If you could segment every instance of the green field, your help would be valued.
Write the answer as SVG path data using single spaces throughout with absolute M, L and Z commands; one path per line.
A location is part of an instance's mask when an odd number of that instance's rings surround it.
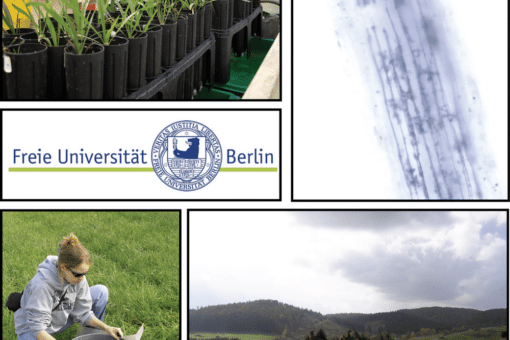
M 483 339 L 486 340 L 490 339 L 493 340 L 497 340 L 502 339 L 501 335 L 502 331 L 506 331 L 508 327 L 492 327 L 488 328 L 483 328 L 479 330 L 471 330 L 447 335 L 441 334 L 437 334 L 429 336 L 425 336 L 412 338 L 414 340 L 479 340 Z
M 271 340 L 278 336 L 276 335 L 271 335 L 249 334 L 240 334 L 218 333 L 209 333 L 198 332 L 194 333 L 190 333 L 189 336 L 190 338 L 203 339 L 213 339 L 217 337 L 224 338 L 234 339 L 249 340 Z
M 39 264 L 44 261 L 47 255 L 57 255 L 59 241 L 73 231 L 91 255 L 92 265 L 86 277 L 89 285 L 104 284 L 109 290 L 109 300 L 106 312 L 105 321 L 108 325 L 121 328 L 125 335 L 134 334 L 142 324 L 146 325 L 142 340 L 178 339 L 180 334 L 180 258 L 179 254 L 180 226 L 178 212 L 156 211 L 64 211 L 58 212 L 23 211 L 21 212 L 3 212 L 3 283 L 3 339 L 16 339 L 13 315 L 4 305 L 10 292 L 21 292 L 35 274 Z M 69 340 L 75 337 L 78 326 L 76 325 L 54 337 L 59 340 Z
M 446 335 L 442 334 L 438 334 L 427 336 L 416 336 L 410 339 L 413 340 L 485 340 L 500 340 L 501 338 L 502 331 L 507 330 L 507 327 L 493 327 L 489 328 L 484 328 L 475 331 L 473 330 Z M 279 336 L 277 335 L 242 334 L 216 333 L 195 332 L 189 334 L 189 339 L 208 339 L 223 338 L 247 340 L 272 340 Z M 378 335 L 373 337 L 378 339 Z

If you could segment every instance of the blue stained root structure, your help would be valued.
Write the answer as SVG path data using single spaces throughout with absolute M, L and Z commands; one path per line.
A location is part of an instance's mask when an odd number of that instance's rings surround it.
M 363 7 L 369 5 L 370 3 L 374 3 L 375 5 L 376 1 L 374 0 L 357 0 L 357 4 L 358 6 Z
M 395 10 L 386 10 L 392 27 L 378 29 L 374 24 L 367 31 L 367 38 L 372 60 L 376 68 L 387 115 L 394 141 L 398 151 L 398 158 L 411 198 L 448 200 L 465 199 L 481 199 L 481 191 L 478 187 L 468 156 L 457 114 L 448 105 L 444 82 L 438 68 L 435 52 L 439 43 L 437 31 L 431 19 L 425 18 L 421 12 L 414 18 L 405 17 L 399 10 L 404 4 L 404 0 L 394 0 Z M 358 6 L 366 6 L 370 0 L 358 0 Z

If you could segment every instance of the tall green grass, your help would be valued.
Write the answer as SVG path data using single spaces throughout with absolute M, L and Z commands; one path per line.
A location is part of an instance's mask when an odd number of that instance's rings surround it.
M 141 325 L 145 325 L 143 340 L 178 339 L 180 334 L 180 257 L 179 245 L 180 235 L 179 212 L 144 211 L 20 211 L 3 213 L 3 284 L 3 339 L 16 339 L 13 314 L 4 306 L 8 296 L 13 291 L 21 292 L 35 274 L 39 264 L 49 255 L 57 255 L 58 244 L 62 238 L 73 231 L 90 253 L 92 264 L 87 279 L 89 285 L 104 284 L 109 290 L 109 299 L 104 322 L 111 326 L 120 327 L 125 335 L 135 334 Z M 71 339 L 75 337 L 78 326 L 74 326 L 55 336 L 57 340 Z
M 223 338 L 235 339 L 246 340 L 272 340 L 279 336 L 277 335 L 271 335 L 253 334 L 219 333 L 194 332 L 196 333 L 190 333 L 189 336 L 190 338 L 199 339 L 215 339 L 216 337 Z

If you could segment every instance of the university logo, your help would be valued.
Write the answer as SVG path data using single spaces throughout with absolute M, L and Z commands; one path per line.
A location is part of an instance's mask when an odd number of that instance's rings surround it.
M 163 183 L 174 189 L 182 191 L 192 191 L 200 189 L 210 183 L 216 176 L 221 168 L 222 158 L 222 152 L 220 142 L 214 133 L 206 126 L 200 123 L 193 121 L 179 121 L 168 126 L 160 132 L 155 141 L 151 150 L 151 157 L 154 170 L 156 174 Z

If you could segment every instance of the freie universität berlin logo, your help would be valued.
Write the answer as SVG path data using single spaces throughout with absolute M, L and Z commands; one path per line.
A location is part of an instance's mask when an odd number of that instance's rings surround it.
M 206 126 L 198 122 L 185 120 L 171 124 L 161 131 L 155 140 L 151 152 L 152 164 L 155 172 L 162 182 L 174 189 L 182 191 L 194 191 L 202 188 L 211 182 L 216 176 L 221 168 L 222 158 L 222 151 L 220 143 L 215 134 Z

